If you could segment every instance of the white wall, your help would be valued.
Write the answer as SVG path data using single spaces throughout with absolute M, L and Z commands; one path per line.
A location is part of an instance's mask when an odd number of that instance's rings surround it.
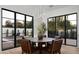
M 76 17 L 78 17 L 77 22 L 77 47 L 79 47 L 79 30 L 78 32 L 79 28 L 79 6 L 66 6 L 68 7 L 64 7 L 56 10 L 48 11 L 47 13 L 43 13 L 40 17 L 42 17 L 44 22 L 45 22 L 47 26 L 47 18 L 57 16 L 63 15 L 67 14 L 74 13 L 76 12 L 78 16 Z
M 0 52 L 1 50 L 1 15 L 0 17 Z M 0 10 L 0 16 L 1 14 L 1 8 Z

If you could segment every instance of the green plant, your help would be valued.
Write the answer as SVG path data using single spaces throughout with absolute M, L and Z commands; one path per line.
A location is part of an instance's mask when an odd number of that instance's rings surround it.
M 38 27 L 38 35 L 44 35 L 44 34 L 46 31 L 46 25 L 43 21 Z

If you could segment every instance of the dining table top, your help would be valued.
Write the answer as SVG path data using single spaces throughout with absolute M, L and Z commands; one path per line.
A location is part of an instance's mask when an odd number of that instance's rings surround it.
M 53 42 L 51 41 L 56 39 L 55 38 L 51 38 L 45 37 L 44 38 L 40 40 L 36 37 L 28 38 L 30 37 L 23 37 L 26 39 L 31 41 L 32 42 L 37 42 L 35 43 L 42 42 Z

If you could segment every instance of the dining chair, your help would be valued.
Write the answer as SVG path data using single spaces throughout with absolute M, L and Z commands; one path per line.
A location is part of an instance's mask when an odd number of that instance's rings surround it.
M 54 40 L 52 44 L 53 44 L 52 47 L 51 53 L 57 53 L 61 54 L 61 48 L 63 40 L 61 39 L 57 40 Z
M 50 53 L 56 54 L 54 53 L 57 53 L 61 54 L 61 48 L 63 40 L 61 39 L 57 40 L 53 40 L 52 43 L 52 44 L 50 48 L 50 50 L 51 48 Z
M 22 55 L 24 53 L 28 53 L 28 41 L 24 39 L 21 39 L 20 42 L 21 47 L 22 51 Z
M 33 47 L 30 40 L 25 39 L 21 39 L 20 42 L 21 47 L 22 51 L 22 55 L 24 53 L 31 54 L 36 51 L 37 51 L 38 48 L 37 47 Z

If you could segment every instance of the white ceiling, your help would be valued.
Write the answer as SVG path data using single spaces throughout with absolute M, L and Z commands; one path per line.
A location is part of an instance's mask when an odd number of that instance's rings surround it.
M 10 9 L 11 10 L 23 13 L 31 15 L 37 17 L 41 15 L 43 13 L 48 12 L 61 8 L 68 6 L 69 5 L 4 5 L 0 6 L 2 8 Z

